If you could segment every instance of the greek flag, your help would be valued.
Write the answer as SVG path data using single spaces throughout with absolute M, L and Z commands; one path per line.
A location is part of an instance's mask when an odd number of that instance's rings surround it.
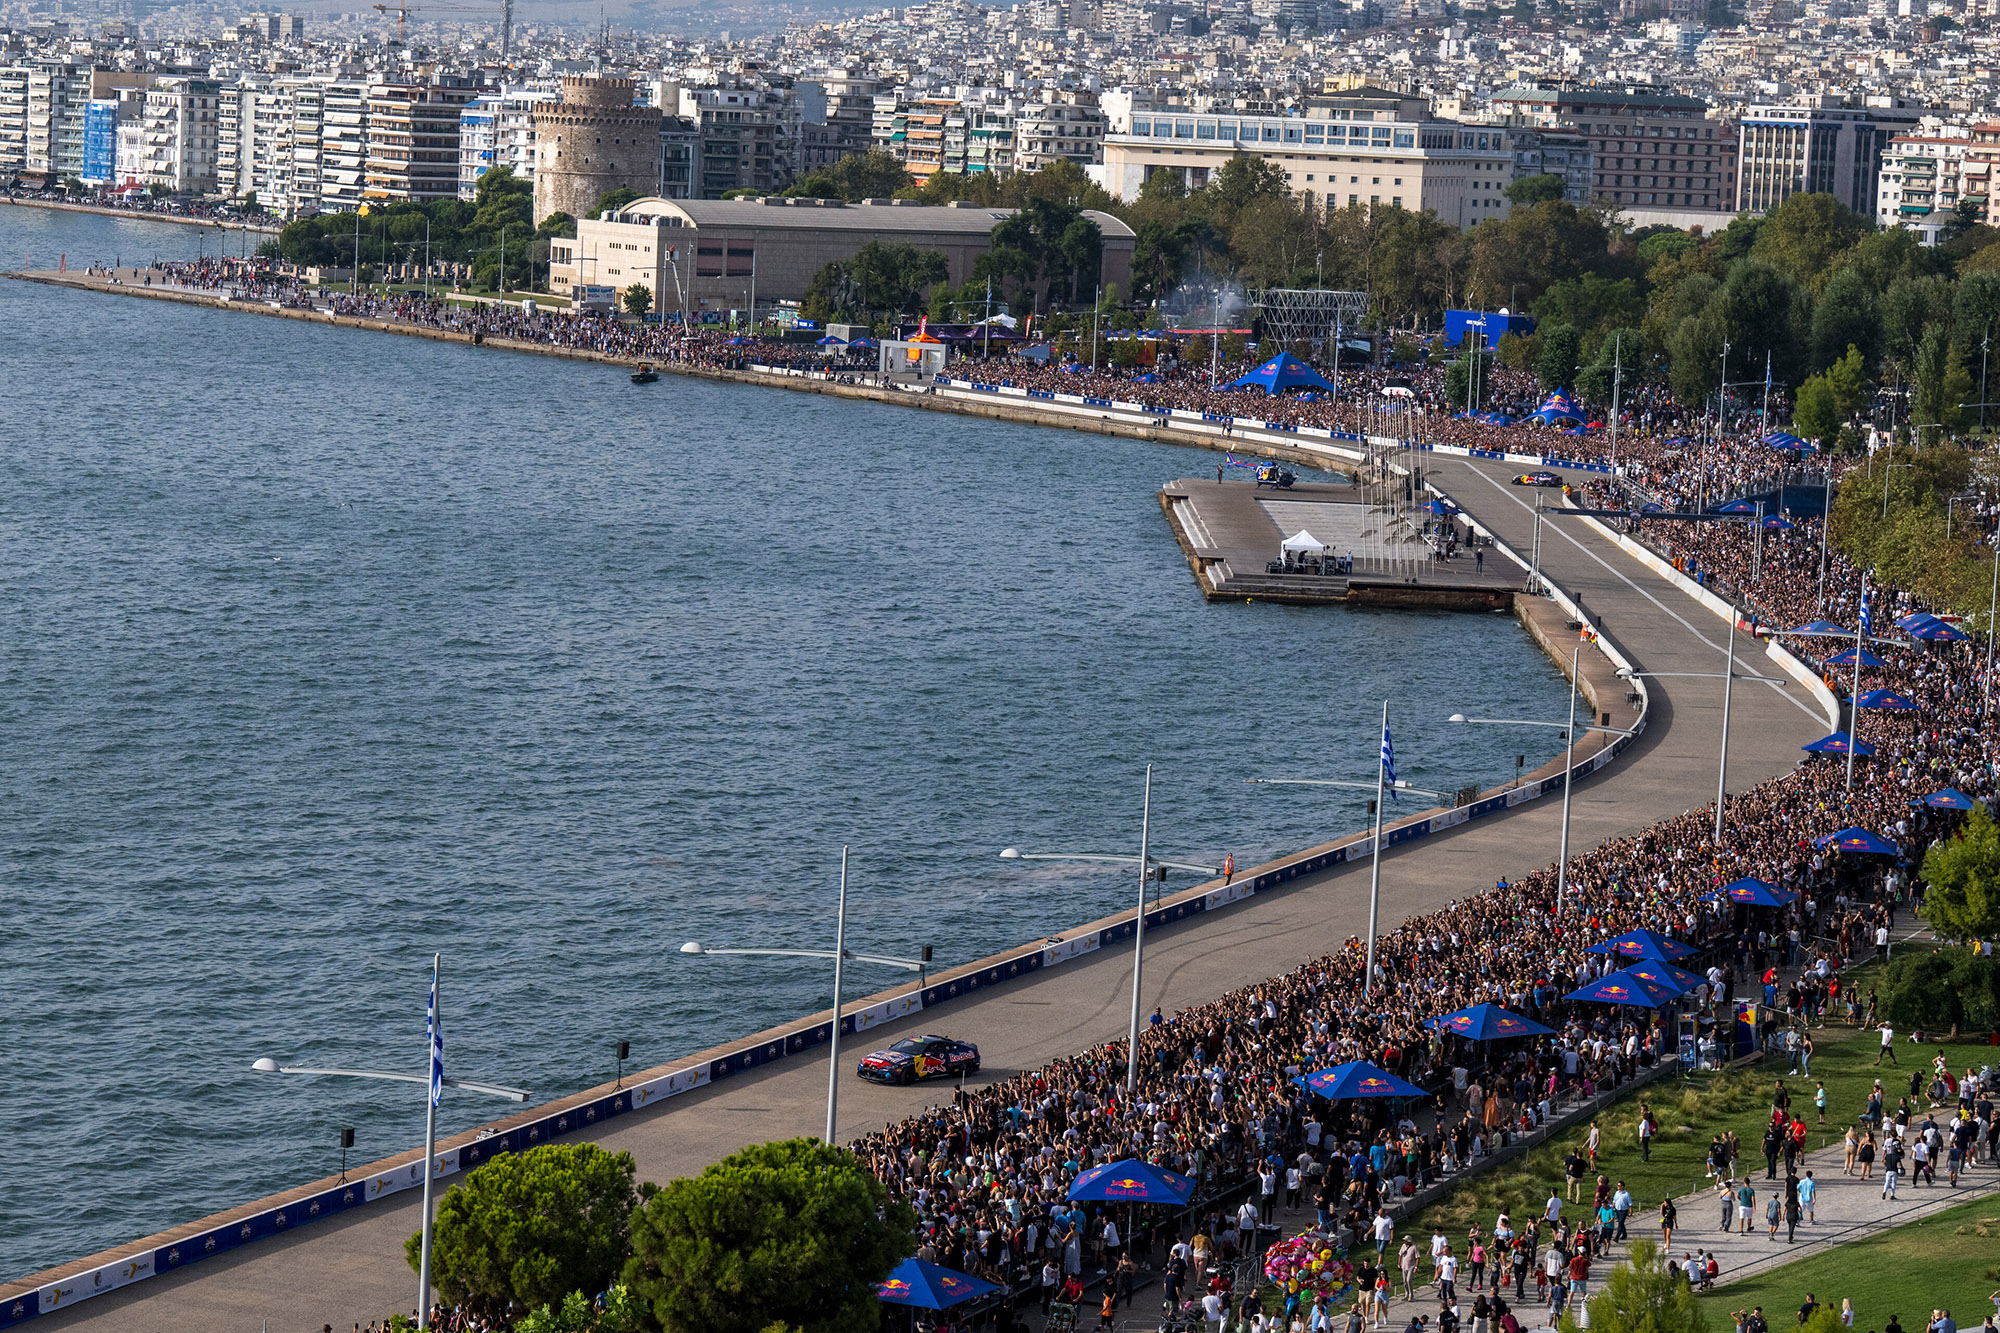
M 1398 800 L 1396 793 L 1396 785 L 1397 781 L 1392 740 L 1389 728 L 1385 722 L 1381 745 L 1381 759 L 1384 780 L 1387 786 L 1391 800 Z
M 1869 590 L 1864 576 L 1862 591 L 1860 611 L 1860 633 L 1865 638 L 1873 637 L 1872 632 L 1872 604 Z
M 434 970 L 427 1015 L 427 1026 L 430 1050 L 430 1104 L 435 1107 L 440 1101 L 444 1075 L 443 1051 L 444 1046 L 437 1008 L 437 978 Z

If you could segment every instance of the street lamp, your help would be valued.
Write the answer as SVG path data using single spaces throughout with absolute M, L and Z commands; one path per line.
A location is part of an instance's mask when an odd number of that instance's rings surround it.
M 251 1066 L 253 1072 L 295 1075 L 350 1077 L 428 1085 L 420 1254 L 420 1286 L 418 1308 L 421 1327 L 428 1327 L 431 1304 L 430 1264 L 433 1215 L 433 1191 L 436 1172 L 435 1113 L 441 1089 L 446 1087 L 499 1097 L 520 1104 L 529 1100 L 530 1092 L 485 1082 L 451 1077 L 443 1074 L 440 1017 L 438 1009 L 438 982 L 440 955 L 433 955 L 428 1071 L 425 1075 L 356 1069 L 283 1065 L 270 1057 L 258 1058 Z
M 1640 672 L 1628 667 L 1619 668 L 1616 674 L 1623 679 L 1693 678 L 1708 679 L 1722 678 L 1725 682 L 1724 689 L 1721 742 L 1719 747 L 1718 780 L 1713 842 L 1719 849 L 1723 840 L 1723 805 L 1726 789 L 1727 755 L 1733 688 L 1733 681 L 1738 678 L 1782 685 L 1780 678 L 1736 672 L 1734 649 L 1736 634 L 1736 619 L 1732 611 L 1724 672 Z
M 1377 779 L 1372 783 L 1350 780 L 1298 778 L 1256 778 L 1245 780 L 1253 784 L 1333 786 L 1375 791 L 1374 809 L 1375 823 L 1371 859 L 1370 895 L 1363 995 L 1367 999 L 1371 992 L 1375 960 L 1379 907 L 1380 863 L 1383 837 L 1384 797 L 1386 791 L 1405 792 L 1440 800 L 1445 799 L 1442 793 L 1414 787 L 1403 781 L 1388 782 L 1386 764 L 1378 766 Z M 1387 731 L 1387 704 L 1385 700 L 1383 713 L 1385 736 Z
M 930 948 L 925 945 L 922 959 L 914 960 L 847 951 L 844 943 L 848 848 L 844 844 L 842 851 L 839 902 L 836 925 L 836 947 L 834 951 L 772 948 L 708 948 L 695 941 L 685 942 L 678 951 L 685 955 L 776 956 L 827 959 L 834 961 L 833 1018 L 830 1035 L 830 1059 L 826 1114 L 825 1143 L 830 1147 L 836 1144 L 836 1122 L 843 973 L 843 964 L 846 959 L 921 973 L 929 962 Z
M 1570 679 L 1569 720 L 1567 725 L 1535 720 L 1476 718 L 1460 714 L 1452 714 L 1447 721 L 1457 724 L 1518 725 L 1554 728 L 1565 732 L 1566 752 L 1558 870 L 1557 914 L 1561 913 L 1566 896 L 1570 820 L 1574 774 L 1574 753 L 1576 732 L 1577 675 L 1582 645 L 1580 641 L 1572 656 Z M 1636 731 L 1587 724 L 1581 729 L 1628 737 Z
M 1140 866 L 1139 893 L 1135 919 L 1135 944 L 1126 1088 L 1128 1095 L 1135 1089 L 1140 1026 L 1147 884 L 1155 869 L 1178 869 L 1211 876 L 1223 873 L 1220 867 L 1165 860 L 1151 855 L 1149 849 L 1150 817 L 1150 795 L 1153 765 L 1146 768 L 1140 847 L 1138 857 L 1087 853 L 1025 853 L 1011 847 L 1001 850 L 1000 858 L 1010 860 L 1054 860 L 1102 862 Z

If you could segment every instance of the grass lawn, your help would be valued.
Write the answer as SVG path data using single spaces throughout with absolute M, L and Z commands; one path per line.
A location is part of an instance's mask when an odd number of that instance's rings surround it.
M 1728 1311 L 1761 1305 L 1773 1329 L 1793 1324 L 1806 1291 L 1837 1310 L 1843 1298 L 1854 1302 L 1856 1333 L 1880 1329 L 1893 1314 L 1909 1333 L 1920 1333 L 1932 1308 L 1948 1308 L 1961 1329 L 1974 1330 L 1994 1308 L 1988 1295 L 2000 1287 L 2000 1198 L 1990 1196 L 1953 1207 L 1934 1215 L 1738 1281 L 1700 1298 L 1711 1328 L 1729 1328 Z
M 1814 1031 L 1813 1078 L 1786 1077 L 1787 1058 L 1775 1054 L 1733 1072 L 1697 1075 L 1686 1082 L 1671 1074 L 1608 1107 L 1597 1119 L 1603 1135 L 1597 1170 L 1613 1182 L 1624 1180 L 1635 1198 L 1633 1233 L 1653 1232 L 1660 1200 L 1707 1188 L 1704 1164 L 1712 1135 L 1734 1129 L 1745 1156 L 1762 1176 L 1761 1140 L 1777 1078 L 1784 1077 L 1794 1108 L 1810 1126 L 1809 1151 L 1835 1141 L 1863 1110 L 1874 1078 L 1879 1039 L 1874 1031 L 1846 1028 L 1831 1019 L 1828 1027 Z M 1456 1239 L 1475 1223 L 1490 1235 L 1498 1211 L 1508 1211 L 1517 1225 L 1540 1214 L 1552 1185 L 1561 1186 L 1563 1159 L 1571 1146 L 1586 1142 L 1587 1123 L 1496 1169 L 1481 1173 L 1398 1228 L 1404 1232 L 1426 1233 L 1436 1224 Z M 1892 1112 L 1913 1068 L 1928 1076 L 1936 1043 L 1919 1048 L 1898 1043 L 1899 1068 L 1882 1067 L 1886 1109 Z M 1640 1160 L 1636 1134 L 1641 1100 L 1651 1105 L 1659 1127 L 1649 1162 Z M 1947 1045 L 1954 1070 L 1989 1060 L 1992 1052 L 1982 1044 Z M 1813 1107 L 1814 1082 L 1825 1081 L 1828 1097 L 1826 1126 L 1819 1127 Z M 1580 1204 L 1566 1206 L 1573 1219 L 1586 1214 L 1590 1176 Z M 1859 978 L 1865 989 L 1871 977 L 1865 972 Z

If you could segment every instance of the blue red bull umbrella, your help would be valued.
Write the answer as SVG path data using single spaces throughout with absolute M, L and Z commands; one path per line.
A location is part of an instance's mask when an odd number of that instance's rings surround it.
M 1613 954 L 1627 958 L 1647 958 L 1673 961 L 1694 956 L 1698 951 L 1672 937 L 1650 929 L 1637 929 L 1587 947 L 1586 953 Z
M 1732 882 L 1724 887 L 1717 896 L 1728 901 L 1749 906 L 1781 906 L 1794 900 L 1798 896 L 1758 878 L 1746 877 Z
M 1136 1159 L 1127 1159 L 1090 1168 L 1079 1175 L 1067 1193 L 1071 1201 L 1109 1201 L 1183 1204 L 1191 1198 L 1195 1185 L 1192 1177 Z
M 1293 1081 L 1330 1100 L 1376 1097 L 1420 1097 L 1428 1095 L 1423 1089 L 1365 1061 L 1353 1061 L 1297 1078 Z
M 1471 1040 L 1483 1041 L 1552 1034 L 1552 1029 L 1489 1002 L 1464 1008 L 1427 1021 L 1424 1026 L 1457 1034 Z
M 1966 811 L 1971 810 L 1975 804 L 1973 800 L 1954 788 L 1947 787 L 1929 795 L 1912 804 L 1919 804 L 1933 808 Z
M 1845 731 L 1835 731 L 1826 737 L 1802 746 L 1802 750 L 1813 753 L 1846 754 L 1851 747 L 1855 755 L 1865 757 L 1875 754 L 1875 748 L 1867 742 L 1853 741 Z
M 1921 705 L 1913 697 L 1886 688 L 1869 691 L 1860 695 L 1856 701 L 1858 707 L 1866 709 L 1907 711 L 1920 709 Z
M 1565 998 L 1590 1002 L 1651 1008 L 1658 1008 L 1677 998 L 1682 991 L 1664 981 L 1636 976 L 1630 968 L 1614 972 L 1568 994 Z
M 1705 978 L 1665 961 L 1657 959 L 1644 959 L 1630 965 L 1626 970 L 1641 979 L 1658 982 L 1674 987 L 1678 993 L 1684 993 L 1705 983 Z
M 1815 839 L 1815 846 L 1830 847 L 1843 852 L 1865 855 L 1897 855 L 1896 847 L 1877 835 L 1859 827 L 1854 826 Z
M 1869 668 L 1879 668 L 1887 665 L 1884 661 L 1865 648 L 1857 649 L 1851 647 L 1827 659 L 1828 665 L 1851 666 L 1856 665 L 1858 659 L 1859 665 Z
M 1968 636 L 1930 613 L 1917 613 L 1899 620 L 1896 625 L 1914 638 L 1935 641 L 1964 641 Z
M 912 1257 L 904 1260 L 884 1282 L 876 1284 L 878 1294 L 884 1302 L 923 1309 L 942 1310 L 1000 1289 L 993 1284 L 972 1276 Z
M 1822 619 L 1782 632 L 1794 635 L 1825 637 L 1851 637 L 1854 632 L 1828 620 Z

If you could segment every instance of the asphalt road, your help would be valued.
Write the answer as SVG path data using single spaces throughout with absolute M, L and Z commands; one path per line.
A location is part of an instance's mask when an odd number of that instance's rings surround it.
M 343 1329 L 413 1308 L 415 1278 L 403 1259 L 403 1242 L 419 1224 L 417 1190 L 277 1240 L 266 1241 L 48 1316 L 38 1326 L 123 1333 L 207 1333 Z M 1325 954 L 1366 928 L 1368 869 L 1364 861 L 1147 935 L 1144 1004 L 1174 1011 Z M 980 1043 L 986 1082 L 1124 1033 L 1129 1016 L 1131 957 L 1124 951 L 1093 955 L 936 1013 L 870 1032 L 869 1043 L 880 1046 L 909 1031 L 937 1029 Z M 591 1138 L 635 1155 L 642 1180 L 690 1174 L 751 1141 L 822 1132 L 826 1065 L 805 1060 L 738 1077 L 613 1121 Z M 1706 803 L 1714 785 L 1720 724 L 1720 680 L 1658 680 L 1649 730 L 1625 756 L 1577 788 L 1571 841 L 1578 850 Z M 1630 658 L 1646 671 L 1720 671 L 1726 624 L 1572 518 L 1544 523 L 1542 568 L 1584 605 Z M 1550 798 L 1388 852 L 1383 863 L 1383 927 L 1549 863 L 1558 842 L 1561 802 Z M 1739 790 L 1794 767 L 1802 744 L 1825 733 L 1825 720 L 1803 687 L 1743 684 L 1734 699 L 1730 789 Z M 1427 473 L 1470 513 L 1525 555 L 1532 543 L 1534 492 L 1507 485 L 1515 465 L 1432 458 Z M 887 1089 L 847 1076 L 841 1081 L 841 1137 L 864 1133 L 950 1093 L 936 1084 Z M 1738 640 L 1739 670 L 1768 673 L 1761 643 Z

